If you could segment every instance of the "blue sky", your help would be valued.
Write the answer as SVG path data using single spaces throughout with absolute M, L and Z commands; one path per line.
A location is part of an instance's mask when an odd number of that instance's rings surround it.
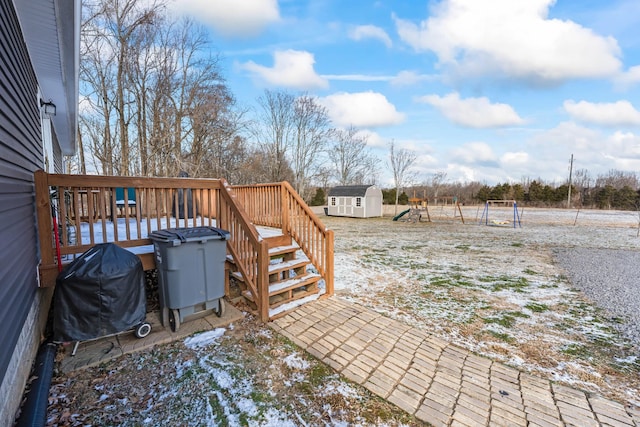
M 327 108 L 336 127 L 356 126 L 368 135 L 368 142 L 381 162 L 380 184 L 391 184 L 390 174 L 385 165 L 390 141 L 419 155 L 415 167 L 418 182 L 427 182 L 435 172 L 446 172 L 447 181 L 520 182 L 523 178 L 540 179 L 559 184 L 567 180 L 571 153 L 575 169 L 587 169 L 593 178 L 612 169 L 640 171 L 640 2 L 636 0 L 389 0 L 375 1 L 353 0 L 179 0 L 179 8 L 210 28 L 212 45 L 221 54 L 224 75 L 239 104 L 252 108 L 265 89 L 309 92 Z

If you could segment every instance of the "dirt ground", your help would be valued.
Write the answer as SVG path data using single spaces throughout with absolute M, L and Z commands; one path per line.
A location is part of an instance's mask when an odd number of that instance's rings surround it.
M 513 209 L 492 209 L 486 225 L 479 225 L 484 207 L 464 207 L 465 225 L 449 206 L 430 211 L 432 222 L 393 222 L 390 217 L 367 219 L 320 217 L 327 226 L 335 231 L 335 294 L 398 320 L 402 320 L 475 352 L 541 376 L 631 404 L 640 405 L 640 344 L 627 341 L 616 331 L 617 320 L 576 290 L 553 260 L 552 249 L 558 247 L 591 247 L 639 250 L 637 213 L 526 209 L 521 213 L 521 227 L 513 228 Z M 248 315 L 244 321 L 211 335 L 203 334 L 143 353 L 129 355 L 98 367 L 65 374 L 56 372 L 51 390 L 48 425 L 270 425 L 277 426 L 330 425 L 419 425 L 423 424 L 357 385 L 349 383 Z

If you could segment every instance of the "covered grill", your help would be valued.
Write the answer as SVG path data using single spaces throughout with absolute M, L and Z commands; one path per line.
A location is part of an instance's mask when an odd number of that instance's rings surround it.
M 143 337 L 149 334 L 151 327 L 145 320 L 146 314 L 145 278 L 141 260 L 134 254 L 112 243 L 106 243 L 94 246 L 64 268 L 57 278 L 54 296 L 54 340 L 60 342 L 89 340 L 122 332 L 134 328 L 138 337 Z

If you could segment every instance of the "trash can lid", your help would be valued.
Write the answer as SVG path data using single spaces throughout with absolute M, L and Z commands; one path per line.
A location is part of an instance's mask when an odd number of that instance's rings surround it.
M 156 241 L 167 242 L 174 241 L 174 246 L 177 242 L 176 241 L 183 243 L 191 241 L 222 240 L 229 240 L 230 234 L 228 231 L 219 228 L 206 226 L 202 226 L 196 227 L 173 228 L 153 231 L 149 236 L 149 238 Z

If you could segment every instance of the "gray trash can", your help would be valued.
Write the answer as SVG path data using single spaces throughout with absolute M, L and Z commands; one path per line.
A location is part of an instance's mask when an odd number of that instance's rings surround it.
M 226 258 L 226 241 L 230 236 L 228 231 L 213 227 L 195 227 L 193 228 L 176 228 L 153 231 L 149 236 L 154 244 L 154 252 L 158 274 L 160 304 L 162 311 L 162 322 L 165 327 L 169 325 L 172 331 L 176 332 L 186 317 L 212 310 L 219 316 L 223 316 L 225 287 L 224 266 Z

